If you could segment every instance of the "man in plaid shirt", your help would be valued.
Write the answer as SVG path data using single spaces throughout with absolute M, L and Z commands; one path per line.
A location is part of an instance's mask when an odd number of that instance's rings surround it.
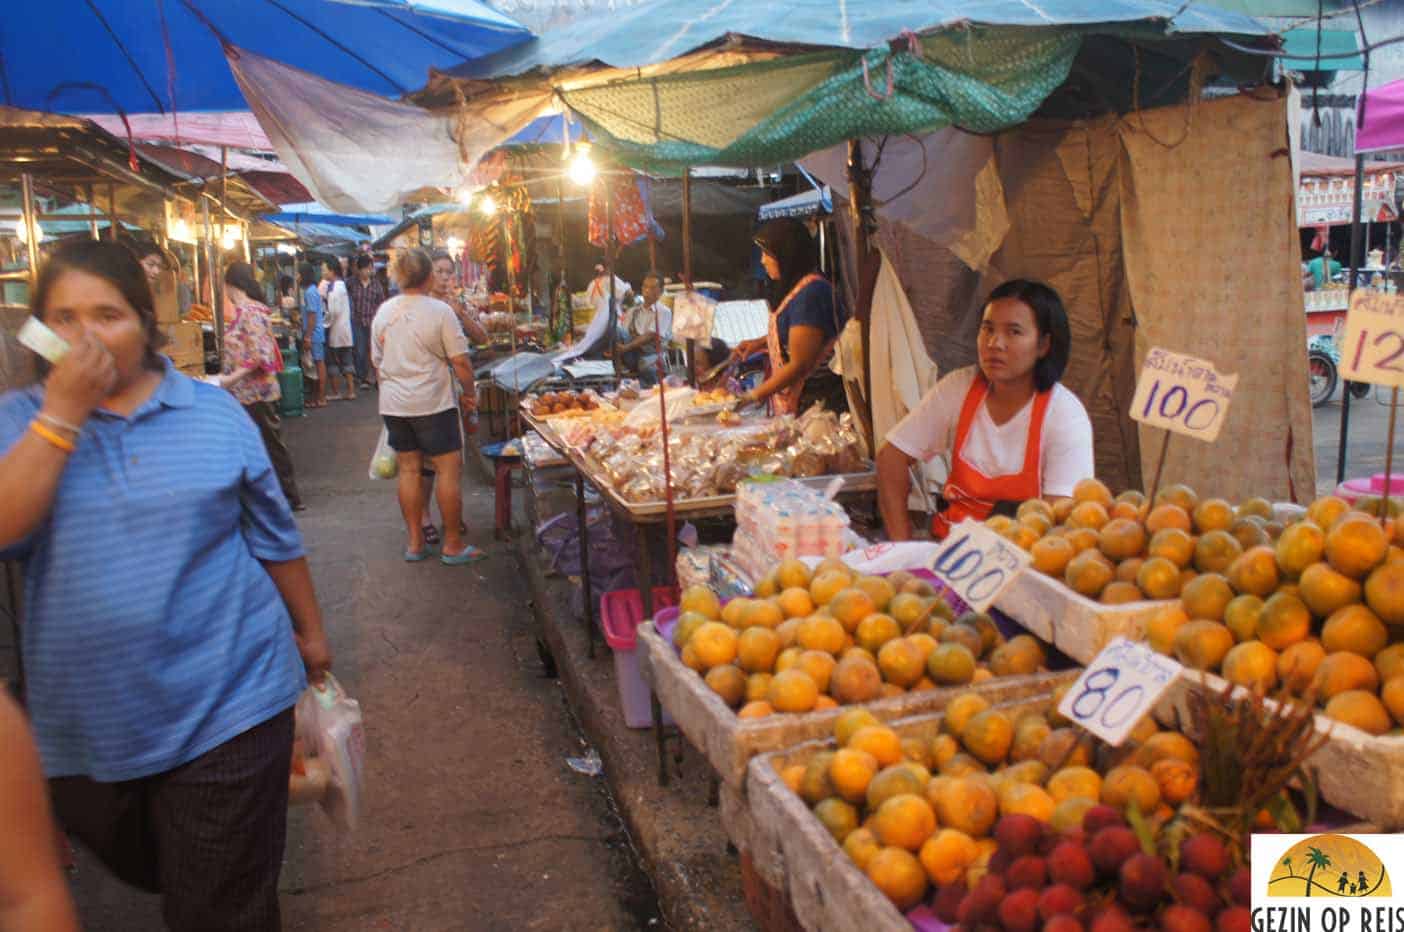
M 372 388 L 370 357 L 370 329 L 377 309 L 387 298 L 384 288 L 374 275 L 372 256 L 362 254 L 355 259 L 356 275 L 347 282 L 352 312 L 353 342 L 356 375 L 362 389 Z

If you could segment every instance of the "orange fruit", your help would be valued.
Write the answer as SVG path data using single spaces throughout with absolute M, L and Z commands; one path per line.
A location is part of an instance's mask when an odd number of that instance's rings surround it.
M 1072 510 L 1078 503 L 1075 499 L 1068 497 L 1055 499 L 1052 504 L 1055 525 L 1061 525 L 1065 523 L 1070 515 Z
M 1236 641 L 1241 643 L 1256 638 L 1258 622 L 1264 603 L 1263 599 L 1256 595 L 1248 594 L 1236 597 L 1225 607 L 1224 622 L 1233 634 Z
M 962 644 L 946 643 L 939 645 L 929 656 L 927 662 L 927 672 L 933 681 L 942 685 L 957 685 L 971 682 L 976 670 L 975 657 L 968 647 Z
M 1100 596 L 1099 601 L 1104 604 L 1111 605 L 1127 604 L 1144 600 L 1145 596 L 1137 585 L 1133 582 L 1117 581 L 1110 582 Z
M 831 675 L 829 689 L 833 698 L 843 704 L 867 702 L 880 696 L 882 685 L 881 675 L 877 667 L 875 659 L 861 655 L 851 654 L 839 661 Z
M 909 851 L 916 851 L 934 834 L 936 827 L 936 817 L 930 805 L 923 796 L 909 793 L 891 797 L 882 803 L 872 817 L 870 827 L 881 844 L 902 848 Z
M 973 716 L 960 734 L 962 745 L 975 757 L 986 764 L 993 765 L 1004 761 L 1007 757 L 1013 741 L 1013 726 L 1006 715 L 995 709 L 988 709 Z
M 834 723 L 834 736 L 837 743 L 841 748 L 847 746 L 853 735 L 860 729 L 870 725 L 877 726 L 882 723 L 866 708 L 857 707 L 846 710 L 837 717 Z
M 880 767 L 876 758 L 866 751 L 849 748 L 842 748 L 834 754 L 829 767 L 829 778 L 835 789 L 842 798 L 852 803 L 860 803 L 865 800 L 868 786 Z
M 850 633 L 854 632 L 862 620 L 878 610 L 868 592 L 856 587 L 850 587 L 837 592 L 828 604 L 829 611 L 835 619 L 839 621 L 845 631 Z
M 1153 813 L 1160 804 L 1160 791 L 1159 784 L 1151 773 L 1142 767 L 1134 765 L 1123 765 L 1110 769 L 1103 780 L 1101 802 L 1118 809 L 1126 809 L 1134 802 L 1142 814 Z
M 1376 690 L 1379 684 L 1378 673 L 1371 662 L 1356 654 L 1348 652 L 1327 653 L 1317 667 L 1312 684 L 1317 691 L 1318 701 L 1325 701 L 1343 692 L 1354 690 Z
M 772 714 L 775 711 L 768 702 L 762 700 L 748 702 L 737 712 L 738 718 L 747 719 L 762 718 Z
M 1386 623 L 1392 625 L 1404 625 L 1404 564 L 1396 562 L 1388 562 L 1372 571 L 1365 581 L 1364 596 L 1367 605 Z
M 845 572 L 831 570 L 816 574 L 809 586 L 809 595 L 814 603 L 821 606 L 828 605 L 838 593 L 851 586 L 853 578 Z
M 1145 562 L 1144 558 L 1134 557 L 1123 560 L 1116 565 L 1114 573 L 1114 581 L 1134 583 L 1141 568 Z
M 680 612 L 692 612 L 702 615 L 711 620 L 721 620 L 721 608 L 720 601 L 716 593 L 704 586 L 694 585 L 686 588 L 681 594 L 678 607 Z
M 746 628 L 737 639 L 737 663 L 741 669 L 749 673 L 763 673 L 772 671 L 781 648 L 781 638 L 775 631 L 762 627 Z
M 1174 645 L 1174 654 L 1180 662 L 1190 668 L 1205 671 L 1216 671 L 1234 645 L 1233 634 L 1219 622 L 1203 620 L 1192 620 L 1176 629 Z
M 1073 498 L 1077 503 L 1094 502 L 1108 508 L 1113 504 L 1114 499 L 1110 491 L 1105 484 L 1094 478 L 1086 478 L 1076 483 L 1073 490 Z
M 1180 568 L 1164 557 L 1152 557 L 1144 562 L 1137 573 L 1136 584 L 1146 597 L 1155 600 L 1163 600 L 1175 598 L 1180 594 L 1181 589 Z
M 854 588 L 860 589 L 866 593 L 872 601 L 875 607 L 875 611 L 886 611 L 889 603 L 896 594 L 894 587 L 887 579 L 875 576 L 862 576 L 854 584 Z
M 1081 502 L 1075 506 L 1066 523 L 1070 528 L 1085 528 L 1093 530 L 1099 530 L 1109 522 L 1110 518 L 1106 507 L 1096 502 Z
M 1066 536 L 1042 538 L 1033 545 L 1030 551 L 1033 559 L 1032 564 L 1037 571 L 1056 578 L 1061 578 L 1068 564 L 1076 554 L 1075 547 Z
M 1216 530 L 1227 530 L 1232 526 L 1235 516 L 1233 508 L 1226 500 L 1215 498 L 1202 500 L 1193 510 L 1192 514 L 1193 524 L 1196 531 L 1201 534 Z
M 1042 787 L 1029 783 L 1019 782 L 1004 785 L 998 793 L 1001 815 L 1021 814 L 1030 816 L 1042 822 L 1050 822 L 1057 805 L 1050 796 Z
M 922 678 L 925 672 L 925 659 L 920 648 L 904 638 L 898 638 L 885 643 L 878 652 L 878 667 L 886 681 L 904 689 L 909 688 Z
M 786 620 L 783 612 L 779 605 L 772 599 L 753 599 L 740 613 L 740 628 L 759 627 L 776 628 Z
M 1181 508 L 1187 515 L 1193 513 L 1199 502 L 1198 494 L 1188 485 L 1181 483 L 1171 485 L 1157 493 L 1154 504 L 1159 505 L 1169 503 Z
M 734 628 L 741 628 L 742 614 L 753 600 L 747 597 L 738 597 L 732 599 L 723 606 L 720 620 Z
M 1256 628 L 1256 637 L 1273 650 L 1281 651 L 1309 637 L 1311 625 L 1311 616 L 1307 605 L 1300 599 L 1290 594 L 1279 592 L 1266 600 L 1258 616 Z
M 790 647 L 784 648 L 777 657 L 771 672 L 776 673 L 784 672 L 797 666 L 800 656 L 804 653 L 804 649 L 796 644 Z
M 1226 574 L 1230 584 L 1237 592 L 1266 597 L 1276 590 L 1280 582 L 1279 573 L 1274 550 L 1266 546 L 1259 546 L 1246 551 L 1231 563 Z
M 1067 799 L 1080 796 L 1096 800 L 1100 798 L 1102 777 L 1094 770 L 1085 766 L 1074 765 L 1060 769 L 1049 778 L 1045 787 L 1056 803 L 1060 803 Z
M 869 858 L 865 872 L 869 879 L 894 905 L 900 911 L 905 911 L 915 906 L 925 898 L 929 884 L 928 875 L 917 858 L 910 851 L 894 847 L 885 847 Z
M 852 633 L 857 644 L 876 656 L 885 644 L 902 636 L 902 629 L 895 619 L 883 613 L 873 613 L 861 620 Z
M 1374 662 L 1382 682 L 1390 680 L 1399 675 L 1404 674 L 1404 643 L 1395 643 L 1385 648 L 1375 655 Z
M 1195 553 L 1195 540 L 1184 530 L 1177 527 L 1167 527 L 1154 533 L 1148 546 L 1148 555 L 1152 558 L 1160 557 L 1171 562 L 1177 567 L 1182 569 L 1190 565 Z
M 1088 550 L 1098 550 L 1099 536 L 1097 530 L 1090 528 L 1067 528 L 1063 536 L 1073 545 L 1075 552 L 1079 554 Z
M 1380 699 L 1396 723 L 1404 723 L 1404 677 L 1397 676 L 1385 681 L 1380 692 Z
M 820 802 L 813 810 L 813 814 L 841 846 L 849 835 L 858 828 L 859 815 L 857 810 L 849 803 L 843 800 L 831 797 Z
M 1236 513 L 1239 517 L 1256 516 L 1271 521 L 1274 513 L 1271 503 L 1262 497 L 1254 497 L 1246 500 L 1238 506 Z
M 684 648 L 698 628 L 710 621 L 705 616 L 694 613 L 682 613 L 679 617 L 673 636 L 673 644 L 680 649 Z
M 964 692 L 951 699 L 945 707 L 941 727 L 943 731 L 958 738 L 974 716 L 990 708 L 990 701 L 980 694 L 973 692 Z
M 1251 640 L 1236 645 L 1229 650 L 1222 660 L 1222 675 L 1230 682 L 1264 694 L 1272 690 L 1277 681 L 1277 654 L 1261 641 Z
M 687 643 L 687 648 L 693 651 L 699 664 L 707 670 L 732 662 L 737 656 L 738 637 L 734 629 L 720 622 L 712 621 L 699 626 Z
M 780 771 L 781 778 L 788 788 L 797 795 L 799 796 L 802 779 L 807 767 L 802 764 L 794 764 L 786 767 Z
M 815 650 L 837 655 L 844 649 L 845 630 L 837 619 L 815 615 L 804 620 L 799 627 L 797 634 L 797 644 L 807 650 Z
M 1368 607 L 1358 604 L 1341 607 L 1326 619 L 1321 632 L 1321 644 L 1327 652 L 1350 651 L 1368 659 L 1373 657 L 1387 645 L 1389 638 L 1389 633 L 1384 624 Z
M 978 849 L 974 840 L 970 835 L 953 828 L 943 828 L 927 840 L 920 849 L 919 860 L 933 884 L 939 886 L 952 884 L 963 878 L 978 856 Z
M 1368 517 L 1353 514 L 1345 516 L 1327 533 L 1325 553 L 1327 561 L 1339 572 L 1354 579 L 1364 578 L 1372 569 L 1384 561 L 1388 551 L 1389 537 L 1377 521 Z
M 1224 530 L 1214 530 L 1201 535 L 1195 544 L 1194 566 L 1201 573 L 1223 573 L 1242 553 L 1242 547 L 1234 537 Z
M 1115 518 L 1105 523 L 1099 530 L 1099 548 L 1112 561 L 1117 562 L 1139 556 L 1144 550 L 1146 543 L 1146 531 L 1138 522 L 1125 518 Z
M 1350 506 L 1345 500 L 1333 495 L 1319 498 L 1310 505 L 1307 510 L 1307 518 L 1323 530 L 1329 531 L 1339 519 L 1349 512 Z
M 872 832 L 865 828 L 858 828 L 849 834 L 844 841 L 842 846 L 844 851 L 860 870 L 865 870 L 872 857 L 882 849 Z
M 812 711 L 818 698 L 818 688 L 814 681 L 808 674 L 796 669 L 791 669 L 775 675 L 772 679 L 768 689 L 767 700 L 775 711 L 787 713 L 802 713 Z
M 1028 517 L 1036 515 L 1045 519 L 1051 524 L 1055 523 L 1053 507 L 1043 499 L 1036 498 L 1026 500 L 1019 505 L 1016 511 L 1016 519 L 1021 521 Z
M 1304 521 L 1288 526 L 1279 537 L 1275 546 L 1275 553 L 1279 568 L 1284 576 L 1293 580 L 1301 575 L 1307 568 L 1321 560 L 1324 556 L 1326 536 L 1324 531 L 1316 524 L 1308 521 Z
M 1228 531 L 1238 541 L 1245 551 L 1260 546 L 1271 546 L 1273 540 L 1264 527 L 1267 523 L 1255 518 L 1236 519 Z
M 1109 510 L 1109 516 L 1113 519 L 1122 518 L 1139 521 L 1142 514 L 1142 510 L 1141 506 L 1128 502 L 1118 501 L 1113 504 Z
M 903 758 L 900 739 L 894 730 L 884 725 L 864 725 L 850 736 L 847 747 L 868 752 L 877 760 L 880 766 L 886 767 L 900 762 Z
M 719 695 L 727 705 L 734 708 L 740 705 L 746 696 L 747 679 L 745 673 L 738 667 L 730 664 L 712 668 L 703 679 L 710 688 Z
M 1067 586 L 1080 594 L 1093 599 L 1098 598 L 1114 576 L 1114 569 L 1099 550 L 1084 550 L 1070 561 L 1065 572 L 1064 579 Z
M 1160 609 L 1146 621 L 1145 638 L 1153 650 L 1168 655 L 1173 651 L 1175 634 L 1179 628 L 1190 620 L 1181 603 L 1177 603 Z
M 1181 733 L 1173 731 L 1155 732 L 1146 738 L 1133 756 L 1133 762 L 1138 766 L 1144 768 L 1152 767 L 1156 761 L 1166 759 L 1178 759 L 1198 767 L 1200 756 L 1198 747 Z
M 801 588 L 790 588 L 785 590 L 775 599 L 786 619 L 807 617 L 815 612 L 816 606 L 808 590 Z
M 1202 619 L 1214 621 L 1222 620 L 1225 609 L 1234 596 L 1232 588 L 1224 577 L 1215 573 L 1206 573 L 1196 577 L 1185 586 L 1181 593 L 1181 602 L 1188 616 L 1192 619 Z
M 1352 726 L 1372 735 L 1382 735 L 1388 732 L 1392 726 L 1391 716 L 1381 701 L 1373 692 L 1364 690 L 1348 690 L 1333 696 L 1325 705 L 1324 714 L 1328 717 Z
M 821 694 L 828 691 L 833 671 L 836 667 L 837 662 L 831 654 L 821 651 L 806 650 L 801 653 L 794 664 L 794 668 L 808 675 L 813 681 Z
M 745 701 L 750 702 L 760 700 L 764 700 L 768 692 L 769 685 L 772 675 L 768 673 L 753 674 L 747 678 Z
M 1338 609 L 1361 600 L 1362 588 L 1360 583 L 1335 569 L 1323 561 L 1307 567 L 1302 573 L 1298 582 L 1301 598 L 1317 617 L 1327 617 Z
M 1317 668 L 1326 655 L 1325 651 L 1320 642 L 1314 639 L 1307 639 L 1293 644 L 1278 654 L 1277 663 L 1277 677 L 1290 692 L 1298 694 L 1305 692 L 1314 679 Z
M 1165 529 L 1173 528 L 1188 533 L 1192 527 L 1191 515 L 1185 509 L 1173 504 L 1160 504 L 1151 509 L 1145 520 L 1145 525 L 1148 532 L 1154 535 Z
M 1156 762 L 1150 769 L 1151 774 L 1158 784 L 1162 800 L 1172 806 L 1177 806 L 1189 799 L 1197 789 L 1198 769 L 1182 760 L 1165 759 Z
M 793 588 L 807 588 L 811 581 L 811 572 L 808 566 L 798 559 L 790 558 L 779 563 L 773 571 L 777 584 L 781 590 Z
M 983 777 L 977 776 L 938 777 L 930 783 L 927 790 L 928 801 L 932 803 L 941 825 L 957 829 L 973 837 L 982 837 L 988 834 L 998 817 L 998 799 L 993 789 Z

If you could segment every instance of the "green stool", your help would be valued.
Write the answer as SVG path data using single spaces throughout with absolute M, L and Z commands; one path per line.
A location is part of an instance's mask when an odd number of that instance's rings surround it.
M 279 405 L 280 414 L 285 417 L 294 416 L 302 416 L 304 412 L 302 371 L 300 367 L 295 365 L 286 366 L 278 375 L 281 397 Z

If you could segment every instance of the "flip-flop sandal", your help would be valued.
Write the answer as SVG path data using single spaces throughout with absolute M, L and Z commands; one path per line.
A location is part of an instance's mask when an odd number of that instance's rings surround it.
M 405 562 L 421 562 L 427 559 L 432 553 L 431 549 L 427 546 L 419 551 L 415 551 L 405 550 L 403 555 Z
M 454 566 L 467 564 L 486 559 L 487 554 L 472 545 L 468 545 L 461 553 L 455 555 L 446 553 L 441 554 L 441 562 L 445 565 Z
M 432 546 L 437 546 L 440 542 L 440 537 L 437 528 L 432 525 L 425 525 L 422 529 L 423 536 L 427 545 Z

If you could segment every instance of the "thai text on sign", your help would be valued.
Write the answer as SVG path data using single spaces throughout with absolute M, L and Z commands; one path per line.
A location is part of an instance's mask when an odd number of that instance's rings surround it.
M 1353 293 L 1346 322 L 1344 343 L 1341 347 L 1340 373 L 1348 380 L 1404 388 L 1404 296 L 1361 289 Z
M 1171 352 L 1157 347 L 1149 352 L 1143 364 L 1131 410 L 1131 416 L 1136 421 L 1208 442 L 1216 440 L 1226 418 L 1239 375 L 1220 374 L 1212 363 L 1195 357 Z

